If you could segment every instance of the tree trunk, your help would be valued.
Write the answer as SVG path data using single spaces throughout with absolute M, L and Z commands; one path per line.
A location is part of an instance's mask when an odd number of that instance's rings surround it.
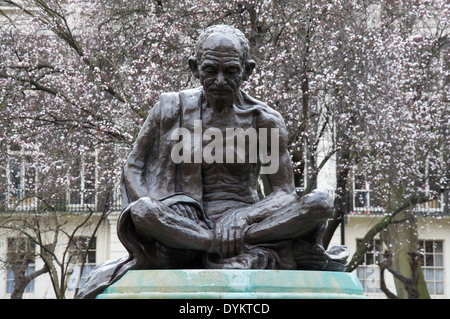
M 21 266 L 14 270 L 14 289 L 11 295 L 10 299 L 22 299 L 26 288 L 29 283 L 37 277 L 44 273 L 48 272 L 48 267 L 44 265 L 41 269 L 34 272 L 28 275 L 26 273 L 28 266 L 28 262 L 25 267 Z
M 28 282 L 25 281 L 25 276 L 26 268 L 20 267 L 15 268 L 17 269 L 13 269 L 14 275 L 14 289 L 12 293 L 10 298 L 13 299 L 22 299 L 23 295 L 23 294 L 28 283 Z
M 409 208 L 394 217 L 393 221 L 382 235 L 382 239 L 393 253 L 392 256 L 392 268 L 406 278 L 411 278 L 413 277 L 410 260 L 409 253 L 418 251 L 417 222 L 415 217 Z M 430 298 L 423 275 L 420 265 L 417 268 L 418 276 L 417 289 L 419 293 L 418 299 L 428 299 Z M 403 282 L 395 277 L 394 277 L 397 296 L 401 299 L 408 299 L 408 292 Z
M 335 209 L 333 217 L 328 223 L 328 225 L 323 236 L 323 247 L 327 249 L 334 234 L 339 225 L 344 222 L 344 219 L 348 209 L 348 187 L 347 187 L 349 171 L 350 171 L 348 163 L 350 162 L 350 154 L 347 150 L 339 151 L 338 162 L 339 162 L 337 166 L 341 168 L 337 171 L 336 184 L 336 189 L 334 205 Z

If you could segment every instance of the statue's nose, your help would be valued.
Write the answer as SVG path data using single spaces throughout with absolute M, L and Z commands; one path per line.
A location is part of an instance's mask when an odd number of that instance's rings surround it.
M 218 86 L 222 86 L 226 83 L 225 78 L 222 72 L 219 72 L 217 76 L 216 81 L 215 81 Z

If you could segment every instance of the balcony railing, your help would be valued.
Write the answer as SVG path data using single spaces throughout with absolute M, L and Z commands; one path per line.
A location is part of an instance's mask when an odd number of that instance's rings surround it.
M 347 214 L 356 215 L 381 215 L 385 213 L 384 208 L 377 204 L 376 197 L 373 190 L 365 191 L 367 190 L 356 190 L 348 193 L 347 198 L 348 205 L 347 208 Z M 426 216 L 430 216 L 437 215 L 435 216 L 450 215 L 450 189 L 440 195 L 440 197 L 421 204 L 416 205 L 414 208 L 414 212 L 419 215 Z M 302 188 L 296 188 L 297 195 L 302 197 L 303 190 Z M 334 190 L 328 190 L 329 194 L 334 200 L 335 194 Z
M 384 214 L 385 212 L 384 208 L 379 206 L 375 201 L 371 203 L 369 195 L 366 197 L 361 195 L 365 193 L 361 191 L 354 192 L 350 192 L 349 197 L 349 205 L 348 214 L 359 215 L 377 215 Z M 426 216 L 435 216 L 450 215 L 450 203 L 449 198 L 450 194 L 450 190 L 447 190 L 438 197 L 427 202 L 426 202 L 413 206 L 414 211 L 417 215 Z
M 28 194 L 25 195 L 18 192 L 13 194 L 7 194 L 0 198 L 0 212 L 42 212 L 49 211 L 72 212 L 85 212 L 122 211 L 122 202 L 119 189 L 110 192 L 98 193 L 94 191 L 84 192 L 76 192 L 72 190 L 47 196 Z
M 0 212 L 29 212 L 50 211 L 73 212 L 100 212 L 105 210 L 122 211 L 122 203 L 120 190 L 116 190 L 106 193 L 98 193 L 92 190 L 88 191 L 78 192 L 75 190 L 70 190 L 48 197 L 17 194 L 0 197 Z M 384 209 L 361 197 L 361 191 L 356 192 L 350 192 L 348 198 L 348 214 L 359 215 L 379 215 L 385 213 Z M 424 215 L 450 215 L 450 191 L 447 191 L 438 198 L 415 206 L 414 209 L 417 214 Z M 330 190 L 330 196 L 334 199 L 334 192 Z M 297 189 L 297 193 L 302 194 L 301 189 Z

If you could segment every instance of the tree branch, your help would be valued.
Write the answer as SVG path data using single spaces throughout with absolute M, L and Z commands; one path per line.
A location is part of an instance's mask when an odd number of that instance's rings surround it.
M 380 267 L 380 288 L 386 295 L 389 299 L 399 299 L 399 297 L 393 293 L 388 289 L 386 285 L 385 280 L 384 272 L 386 268 L 381 268 L 381 265 Z
M 303 196 L 307 194 L 311 191 L 314 184 L 317 179 L 318 175 L 320 171 L 325 165 L 328 161 L 337 151 L 337 149 L 333 149 L 335 150 L 330 151 L 321 162 L 315 173 L 312 175 L 308 181 L 307 187 L 305 189 L 303 193 Z
M 34 272 L 29 275 L 25 276 L 25 281 L 26 279 L 28 284 L 30 281 L 43 274 L 49 272 L 49 269 L 47 265 L 45 263 L 44 265 L 41 269 Z
M 37 6 L 41 8 L 42 11 L 50 17 L 50 19 L 42 16 L 38 17 L 32 12 L 27 10 L 22 6 L 12 1 L 8 0 L 6 2 L 19 8 L 28 15 L 40 19 L 38 20 L 65 42 L 74 50 L 84 63 L 88 66 L 92 72 L 96 66 L 101 70 L 101 65 L 97 65 L 93 60 L 86 56 L 81 44 L 75 39 L 71 31 L 65 16 L 50 7 L 43 0 L 34 0 Z M 104 90 L 110 94 L 119 101 L 123 103 L 127 103 L 127 100 L 110 85 L 106 84 L 108 82 L 101 78 L 105 86 Z M 28 79 L 24 82 L 29 82 L 41 90 L 56 95 L 58 91 L 41 86 L 38 82 L 34 82 L 32 79 Z M 136 112 L 141 118 L 143 114 Z
M 385 229 L 391 223 L 393 218 L 399 213 L 409 208 L 418 204 L 426 202 L 430 200 L 430 196 L 416 196 L 406 201 L 396 209 L 389 213 L 378 223 L 371 228 L 366 234 L 362 240 L 361 243 L 354 254 L 345 271 L 347 272 L 351 272 L 356 269 L 361 262 L 366 251 L 367 253 L 368 245 L 378 233 Z

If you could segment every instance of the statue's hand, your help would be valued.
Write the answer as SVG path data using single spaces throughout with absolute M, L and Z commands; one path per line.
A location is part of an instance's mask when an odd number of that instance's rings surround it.
M 178 215 L 189 219 L 198 222 L 199 220 L 199 216 L 201 216 L 201 214 L 195 206 L 190 204 L 184 203 L 178 203 L 170 206 L 170 208 L 174 210 Z
M 216 222 L 214 230 L 214 240 L 213 244 L 212 251 L 219 254 L 222 257 L 229 257 L 238 255 L 241 252 L 243 245 L 245 233 L 248 227 L 248 219 L 244 216 L 238 212 L 233 212 L 226 215 L 221 218 Z

